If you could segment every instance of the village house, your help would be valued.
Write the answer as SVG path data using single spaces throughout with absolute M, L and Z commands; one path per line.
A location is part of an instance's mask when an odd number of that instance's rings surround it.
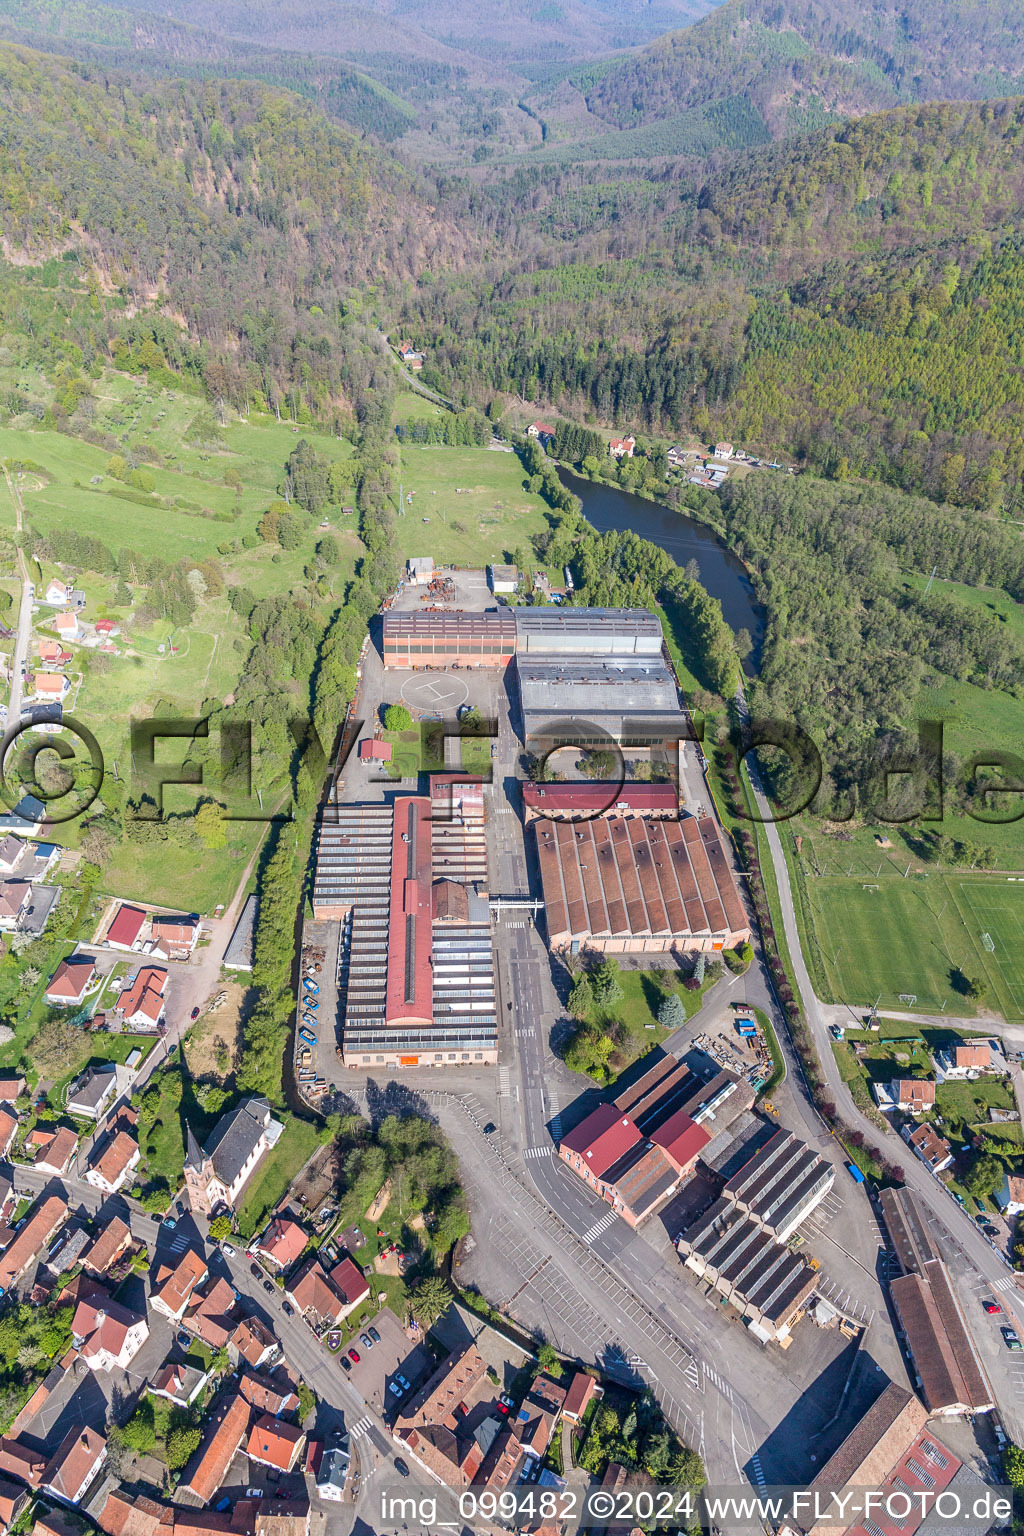
M 37 699 L 47 702 L 61 702 L 70 690 L 70 684 L 68 678 L 60 673 L 38 671 L 33 675 L 32 696 Z
M 234 1209 L 243 1189 L 268 1151 L 277 1143 L 284 1129 L 283 1124 L 273 1119 L 268 1101 L 261 1097 L 250 1097 L 243 1100 L 219 1120 L 205 1146 L 201 1150 L 190 1127 L 186 1139 L 185 1179 L 192 1209 L 210 1215 L 220 1208 Z
M 27 1084 L 25 1077 L 19 1074 L 8 1074 L 0 1075 L 0 1101 L 14 1104 L 19 1097 L 26 1092 Z
M 34 1167 L 60 1176 L 67 1173 L 77 1154 L 78 1146 L 78 1137 L 74 1130 L 61 1126 L 51 1131 L 38 1126 L 30 1133 L 29 1145 L 38 1149 L 33 1160 Z
M 147 919 L 147 913 L 141 908 L 122 903 L 118 908 L 106 932 L 104 943 L 111 948 L 130 952 L 138 946 L 141 934 Z
M 273 1376 L 246 1370 L 242 1373 L 239 1383 L 239 1391 L 256 1411 L 277 1418 L 295 1416 L 300 1406 L 299 1398 L 286 1372 L 282 1370 Z
M 131 1081 L 120 1083 L 116 1063 L 108 1062 L 95 1066 L 90 1066 L 68 1089 L 65 1105 L 68 1113 L 78 1118 L 99 1121 L 113 1104 L 121 1086 L 126 1091 Z
M 16 1115 L 10 1110 L 6 1104 L 0 1104 L 0 1157 L 6 1158 L 9 1153 L 17 1132 L 19 1123 Z
M 198 916 L 154 915 L 151 925 L 152 938 L 153 942 L 151 952 L 167 959 L 188 959 L 194 951 L 199 940 L 201 928 Z
M 917 1156 L 936 1174 L 942 1172 L 952 1164 L 953 1158 L 952 1149 L 949 1143 L 935 1132 L 930 1125 L 924 1124 L 912 1130 L 905 1126 L 902 1134 Z
M 609 454 L 618 460 L 633 457 L 636 444 L 636 439 L 632 436 L 628 436 L 622 439 L 612 439 L 609 445 Z
M 713 452 L 714 458 L 727 460 L 732 458 L 734 453 L 734 447 L 732 443 L 723 441 L 715 444 Z
M 54 1194 L 36 1201 L 23 1224 L 0 1255 L 0 1296 L 6 1295 L 47 1246 L 51 1238 L 68 1214 L 68 1208 L 63 1199 Z
M 131 1234 L 128 1226 L 121 1218 L 114 1216 L 104 1220 L 104 1224 L 82 1255 L 82 1263 L 84 1268 L 98 1275 L 106 1275 L 120 1256 L 124 1253 L 131 1243 Z
M 0 1477 L 0 1533 L 6 1534 L 24 1511 L 30 1496 L 28 1489 L 4 1477 Z
M 1006 1070 L 1005 1061 L 995 1059 L 990 1042 L 986 1040 L 966 1043 L 955 1047 L 951 1050 L 940 1050 L 935 1053 L 934 1062 L 938 1082 L 961 1080 L 975 1080 L 981 1076 Z
M 208 1282 L 203 1293 L 195 1292 L 181 1321 L 181 1326 L 215 1350 L 225 1348 L 237 1324 L 236 1296 L 232 1287 L 226 1278 L 218 1277 Z
M 212 1417 L 206 1425 L 200 1445 L 183 1472 L 177 1491 L 178 1502 L 202 1506 L 208 1504 L 220 1488 L 249 1427 L 251 1407 L 240 1395 L 226 1393 L 221 1397 Z
M 397 348 L 400 359 L 413 371 L 421 371 L 426 354 L 419 351 L 408 341 L 402 341 Z
M 288 1284 L 286 1295 L 298 1313 L 323 1326 L 336 1326 L 354 1311 L 369 1296 L 369 1285 L 356 1266 L 349 1260 L 344 1260 L 328 1274 L 324 1271 L 316 1254 L 312 1254 Z
M 52 623 L 62 641 L 72 640 L 78 637 L 80 631 L 77 614 L 73 611 L 60 612 L 53 618 Z
M 144 964 L 139 969 L 133 981 L 119 995 L 114 1008 L 125 1024 L 143 1030 L 155 1030 L 163 1018 L 165 1001 L 165 989 L 168 973 L 160 967 Z
M 97 1476 L 106 1457 L 106 1441 L 103 1435 L 87 1426 L 75 1426 L 70 1429 L 44 1470 L 41 1487 L 65 1504 L 78 1505 Z
M 65 649 L 61 642 L 50 638 L 45 638 L 40 640 L 38 647 L 39 662 L 47 669 L 64 666 L 73 659 L 73 653 Z
M 140 1149 L 135 1137 L 120 1129 L 116 1134 L 107 1138 L 99 1154 L 94 1151 L 89 1165 L 84 1174 L 84 1180 L 107 1194 L 116 1193 L 129 1181 L 140 1160 Z
M 31 901 L 32 887 L 30 881 L 7 879 L 0 882 L 0 930 L 13 931 L 17 929 Z
M 210 1378 L 210 1372 L 184 1362 L 165 1362 L 148 1385 L 151 1395 L 162 1397 L 180 1407 L 189 1408 L 205 1387 Z
M 154 1273 L 150 1301 L 151 1306 L 176 1323 L 181 1319 L 195 1291 L 204 1284 L 209 1274 L 208 1264 L 200 1252 L 189 1247 L 173 1265 L 162 1263 L 158 1265 Z
M 1024 1177 L 1008 1173 L 1004 1178 L 1001 1187 L 994 1193 L 994 1198 L 1004 1217 L 1009 1219 L 1024 1211 Z
M 257 1316 L 251 1316 L 240 1321 L 229 1338 L 228 1352 L 233 1364 L 237 1366 L 243 1361 L 254 1370 L 268 1366 L 276 1360 L 280 1353 L 280 1346 L 274 1334 Z
M 72 1322 L 72 1334 L 81 1359 L 94 1371 L 125 1370 L 150 1335 L 146 1317 L 136 1313 L 117 1302 L 98 1286 L 89 1282 L 90 1295 L 79 1300 Z
M 7 875 L 13 873 L 20 863 L 25 853 L 26 845 L 22 840 L 11 834 L 7 834 L 0 842 L 0 874 Z
M 900 1111 L 916 1116 L 935 1110 L 936 1084 L 933 1080 L 901 1079 L 872 1084 L 872 1092 L 876 1103 L 883 1112 Z
M 290 1218 L 278 1215 L 273 1218 L 259 1240 L 256 1251 L 267 1262 L 280 1271 L 286 1270 L 302 1256 L 308 1240 L 307 1234 L 301 1225 Z
M 62 606 L 70 600 L 72 589 L 65 581 L 56 578 L 47 585 L 41 601 L 48 606 Z
M 279 1420 L 269 1414 L 263 1414 L 253 1425 L 246 1448 L 249 1459 L 279 1472 L 290 1472 L 296 1464 L 305 1443 L 305 1433 L 300 1426 Z
M 76 1007 L 80 1006 L 96 975 L 96 968 L 92 957 L 85 955 L 77 955 L 61 961 L 48 984 L 45 994 L 47 1000 L 52 1006 L 67 1007 Z

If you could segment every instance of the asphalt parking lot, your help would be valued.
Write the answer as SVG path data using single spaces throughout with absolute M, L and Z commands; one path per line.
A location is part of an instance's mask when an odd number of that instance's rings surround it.
M 371 1406 L 382 1414 L 397 1407 L 401 1401 L 387 1387 L 399 1370 L 414 1388 L 433 1369 L 433 1358 L 423 1345 L 411 1343 L 399 1320 L 385 1307 L 378 1314 L 372 1324 L 381 1335 L 380 1342 L 367 1349 L 357 1334 L 339 1354 L 346 1353 L 348 1348 L 354 1348 L 360 1356 L 358 1363 L 353 1363 L 350 1374 L 353 1384 Z M 338 1370 L 343 1370 L 339 1359 Z

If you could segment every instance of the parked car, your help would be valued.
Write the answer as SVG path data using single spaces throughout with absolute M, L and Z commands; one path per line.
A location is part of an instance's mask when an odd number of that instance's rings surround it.
M 358 1363 L 361 1357 L 358 1352 L 354 1348 L 350 1348 L 347 1352 L 349 1360 L 353 1363 Z
M 396 1457 L 394 1462 L 395 1470 L 403 1477 L 409 1477 L 409 1469 L 406 1463 L 400 1458 Z
M 162 1224 L 165 1229 L 172 1230 L 176 1227 L 176 1221 L 171 1215 L 165 1215 L 162 1219 Z
M 285 1315 L 290 1317 L 294 1315 L 294 1309 L 288 1301 L 284 1301 L 282 1304 L 282 1309 Z
M 408 1392 L 410 1389 L 410 1381 L 401 1373 L 396 1373 L 398 1382 L 400 1383 L 404 1391 Z
M 396 1399 L 400 1399 L 404 1394 L 404 1389 L 399 1385 L 397 1381 L 393 1380 L 388 1385 L 388 1390 L 393 1394 Z
M 373 1341 L 365 1331 L 360 1336 L 360 1342 L 366 1350 L 370 1350 L 373 1346 Z
M 274 1286 L 271 1280 L 268 1279 L 263 1281 L 263 1287 L 266 1292 L 272 1294 L 274 1290 Z
M 1002 1313 L 1002 1308 L 1000 1303 L 993 1299 L 985 1299 L 983 1302 L 983 1307 L 986 1313 L 990 1315 L 998 1315 Z
M 368 1336 L 374 1343 L 381 1342 L 381 1337 L 376 1328 L 371 1326 L 367 1330 Z
M 229 1242 L 225 1241 L 221 1245 L 221 1250 L 227 1257 L 231 1258 L 236 1255 L 236 1250 Z
M 351 1372 L 351 1364 L 347 1354 L 343 1354 L 338 1357 L 341 1365 L 347 1372 Z
M 1016 1330 L 1010 1327 L 1002 1327 L 1001 1332 L 1004 1343 L 1009 1350 L 1016 1352 L 1024 1350 L 1022 1343 Z
M 193 1022 L 199 1017 L 200 1013 L 200 1009 L 197 1005 L 191 1011 L 190 1017 Z
M 254 1278 L 258 1279 L 262 1278 L 263 1273 L 259 1265 L 255 1262 L 250 1265 L 250 1273 Z
M 494 1134 L 496 1127 L 493 1122 L 487 1122 L 483 1128 L 483 1134 L 488 1135 Z
M 502 1393 L 499 1398 L 499 1402 L 509 1408 L 513 1407 L 513 1400 L 509 1394 Z

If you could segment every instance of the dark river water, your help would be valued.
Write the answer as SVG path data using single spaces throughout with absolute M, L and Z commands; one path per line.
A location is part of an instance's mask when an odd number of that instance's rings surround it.
M 722 603 L 724 617 L 734 632 L 746 627 L 755 645 L 744 669 L 753 674 L 759 665 L 764 634 L 764 616 L 744 567 L 711 530 L 685 515 L 613 486 L 584 479 L 560 469 L 561 480 L 581 499 L 583 515 L 598 532 L 631 531 L 666 550 L 682 567 L 695 558 L 700 570 L 700 580 L 705 589 Z

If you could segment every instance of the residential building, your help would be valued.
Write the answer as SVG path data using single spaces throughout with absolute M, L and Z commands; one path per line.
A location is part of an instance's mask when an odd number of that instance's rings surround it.
M 905 1125 L 902 1134 L 915 1153 L 935 1174 L 939 1174 L 953 1163 L 953 1155 L 950 1143 L 933 1130 L 930 1124 L 925 1123 L 912 1130 Z
M 31 883 L 27 880 L 8 879 L 0 881 L 0 931 L 13 931 L 17 929 L 29 905 L 32 893 Z
M 544 439 L 554 439 L 556 432 L 555 428 L 543 422 L 538 421 L 530 424 L 526 430 L 528 436 L 539 440 L 543 443 Z
M 324 1450 L 315 1471 L 316 1490 L 321 1499 L 338 1502 L 343 1498 L 351 1461 L 349 1436 L 345 1435 L 340 1443 Z
M 955 1290 L 921 1208 L 909 1188 L 883 1190 L 880 1199 L 882 1217 L 901 1272 L 889 1285 L 889 1293 L 925 1405 L 931 1415 L 944 1416 L 987 1412 L 994 1407 L 993 1392 Z
M 55 578 L 48 584 L 42 597 L 42 601 L 45 605 L 58 607 L 62 606 L 69 601 L 72 589 L 69 584 L 59 578 Z
M 23 1224 L 0 1254 L 0 1296 L 6 1295 L 47 1246 L 54 1233 L 68 1214 L 68 1207 L 60 1197 L 52 1195 L 38 1198 Z
M 125 1370 L 150 1335 L 146 1319 L 118 1303 L 99 1287 L 93 1286 L 91 1295 L 78 1301 L 72 1323 L 72 1333 L 81 1358 L 93 1371 L 111 1372 L 114 1368 Z
M 351 1300 L 349 1293 L 341 1291 L 331 1277 L 324 1271 L 316 1254 L 311 1254 L 295 1275 L 289 1280 L 286 1292 L 288 1299 L 299 1314 L 306 1316 L 317 1326 L 336 1326 L 354 1311 L 369 1293 L 369 1287 L 361 1275 L 362 1294 Z
M 210 1372 L 184 1362 L 169 1361 L 164 1363 L 150 1382 L 149 1391 L 154 1395 L 161 1396 L 178 1406 L 187 1408 L 195 1401 L 210 1379 Z
M 28 1489 L 4 1477 L 0 1477 L 0 1533 L 6 1534 L 17 1520 L 27 1506 L 29 1495 Z
M 421 370 L 425 359 L 425 354 L 417 349 L 408 341 L 402 341 L 398 347 L 398 354 L 405 365 L 415 372 Z
M 9 875 L 17 868 L 25 852 L 25 843 L 13 834 L 7 834 L 0 841 L 0 874 Z
M 25 1093 L 27 1086 L 26 1078 L 18 1074 L 0 1074 L 0 1102 L 5 1102 L 13 1105 L 21 1095 Z
M 121 902 L 108 928 L 104 941 L 109 947 L 130 952 L 137 947 L 148 916 L 144 909 Z
M 5 1104 L 0 1104 L 0 1157 L 7 1158 L 18 1130 L 19 1121 L 16 1114 Z
M 949 1080 L 973 1080 L 982 1075 L 1005 1070 L 1005 1060 L 995 1060 L 989 1041 L 969 1041 L 950 1050 L 936 1051 L 934 1058 L 937 1079 L 940 1083 Z
M 306 1438 L 301 1426 L 277 1419 L 265 1412 L 256 1421 L 251 1429 L 246 1449 L 250 1460 L 280 1472 L 290 1472 L 300 1457 Z
M 235 1330 L 237 1322 L 236 1296 L 228 1280 L 221 1276 L 210 1280 L 202 1293 L 194 1292 L 180 1325 L 216 1350 L 225 1347 Z
M 872 1092 L 876 1103 L 883 1112 L 899 1111 L 916 1116 L 933 1111 L 935 1107 L 936 1083 L 932 1080 L 898 1078 L 892 1081 L 872 1084 Z
M 1004 1178 L 1001 1188 L 995 1193 L 994 1198 L 1005 1218 L 1009 1219 L 1024 1211 L 1024 1177 L 1007 1174 Z
M 206 1425 L 200 1446 L 184 1470 L 177 1491 L 178 1502 L 202 1506 L 209 1503 L 222 1485 L 232 1461 L 249 1429 L 250 1406 L 240 1395 L 224 1392 Z
M 165 991 L 168 973 L 160 967 L 149 965 L 142 965 L 129 985 L 119 994 L 115 1007 L 125 1024 L 141 1030 L 155 1030 L 163 1018 L 165 1002 Z
M 103 1435 L 88 1426 L 78 1426 L 71 1428 L 45 1468 L 41 1487 L 65 1504 L 78 1505 L 99 1472 L 106 1457 L 106 1441 Z
M 329 1272 L 329 1279 L 343 1300 L 348 1310 L 346 1316 L 370 1296 L 369 1284 L 360 1268 L 350 1257 L 345 1256 Z
M 286 1270 L 302 1256 L 308 1241 L 307 1233 L 299 1223 L 285 1216 L 277 1215 L 272 1218 L 256 1247 L 256 1252 L 267 1262 L 280 1271 Z
M 89 1246 L 82 1254 L 82 1261 L 84 1268 L 97 1275 L 105 1275 L 130 1245 L 131 1237 L 130 1229 L 125 1222 L 118 1217 L 114 1216 L 104 1219 L 104 1224 Z
M 195 1291 L 203 1285 L 209 1276 L 209 1267 L 202 1253 L 189 1247 L 172 1265 L 165 1262 L 158 1265 L 154 1274 L 150 1302 L 155 1309 L 173 1321 L 180 1321 Z
M 76 955 L 61 961 L 48 984 L 45 994 L 47 1001 L 54 1006 L 69 1007 L 80 1007 L 96 975 L 96 968 L 92 957 L 85 955 Z
M 68 1172 L 77 1154 L 78 1146 L 78 1137 L 74 1130 L 62 1126 L 53 1131 L 36 1128 L 35 1139 L 31 1144 L 39 1148 L 32 1162 L 35 1168 L 50 1172 L 59 1176 Z
M 69 1221 L 59 1232 L 54 1244 L 48 1252 L 44 1264 L 49 1271 L 56 1276 L 69 1272 L 75 1267 L 92 1240 L 86 1229 Z
M 239 1380 L 239 1392 L 257 1412 L 277 1419 L 296 1415 L 300 1406 L 299 1398 L 286 1372 L 282 1370 L 272 1376 L 244 1369 Z
M 834 1183 L 835 1169 L 791 1132 L 779 1127 L 725 1183 L 722 1193 L 733 1201 L 740 1212 L 746 1214 L 780 1243 L 784 1243 L 807 1218 L 825 1196 Z
M 272 1331 L 255 1315 L 241 1320 L 234 1329 L 228 1342 L 229 1355 L 235 1365 L 243 1361 L 254 1370 L 270 1366 L 279 1356 L 281 1351 L 279 1343 Z
M 245 1186 L 266 1154 L 280 1139 L 284 1126 L 273 1119 L 268 1101 L 260 1097 L 250 1097 L 243 1100 L 219 1120 L 204 1148 L 200 1149 L 192 1132 L 188 1130 L 185 1169 L 185 1179 L 192 1208 L 209 1215 L 220 1208 L 234 1209 Z
M 536 840 L 549 942 L 552 948 L 577 952 L 582 947 L 602 953 L 709 953 L 734 948 L 749 939 L 750 928 L 716 820 L 708 817 L 669 821 L 613 816 L 576 823 L 535 820 L 532 824 Z
M 200 919 L 195 915 L 163 915 L 153 915 L 151 926 L 153 944 L 152 953 L 158 953 L 165 959 L 188 959 L 195 950 L 201 934 Z
M 140 1160 L 140 1149 L 136 1138 L 122 1130 L 105 1139 L 98 1154 L 94 1150 L 89 1165 L 84 1174 L 85 1181 L 108 1194 L 115 1193 L 128 1183 Z
M 107 1493 L 105 1499 L 96 1516 L 97 1523 L 106 1536 L 170 1536 L 175 1512 L 170 1506 L 161 1504 L 145 1496 L 130 1495 L 119 1486 L 114 1486 Z
M 632 435 L 621 439 L 612 439 L 609 444 L 609 454 L 618 460 L 633 457 L 636 445 L 636 440 Z
M 65 1106 L 68 1113 L 80 1119 L 102 1120 L 117 1098 L 119 1084 L 116 1063 L 106 1062 L 89 1068 L 68 1088 Z
M 717 459 L 723 459 L 727 460 L 733 457 L 734 447 L 732 443 L 723 441 L 716 443 L 714 450 L 714 457 Z
M 72 640 L 78 638 L 80 631 L 77 614 L 74 610 L 57 614 L 52 621 L 53 625 L 62 641 Z
M 73 653 L 65 648 L 60 641 L 49 639 L 43 639 L 39 642 L 38 651 L 40 663 L 48 670 L 57 667 L 62 667 L 73 659 Z M 75 624 L 77 630 L 77 618 Z
M 585 1371 L 576 1371 L 571 1380 L 562 1408 L 563 1416 L 576 1424 L 581 1422 L 588 1406 L 598 1389 L 597 1381 Z
M 0 1473 L 23 1482 L 32 1489 L 39 1489 L 48 1464 L 48 1459 L 45 1454 L 33 1449 L 29 1445 L 17 1438 L 9 1436 L 0 1437 Z

